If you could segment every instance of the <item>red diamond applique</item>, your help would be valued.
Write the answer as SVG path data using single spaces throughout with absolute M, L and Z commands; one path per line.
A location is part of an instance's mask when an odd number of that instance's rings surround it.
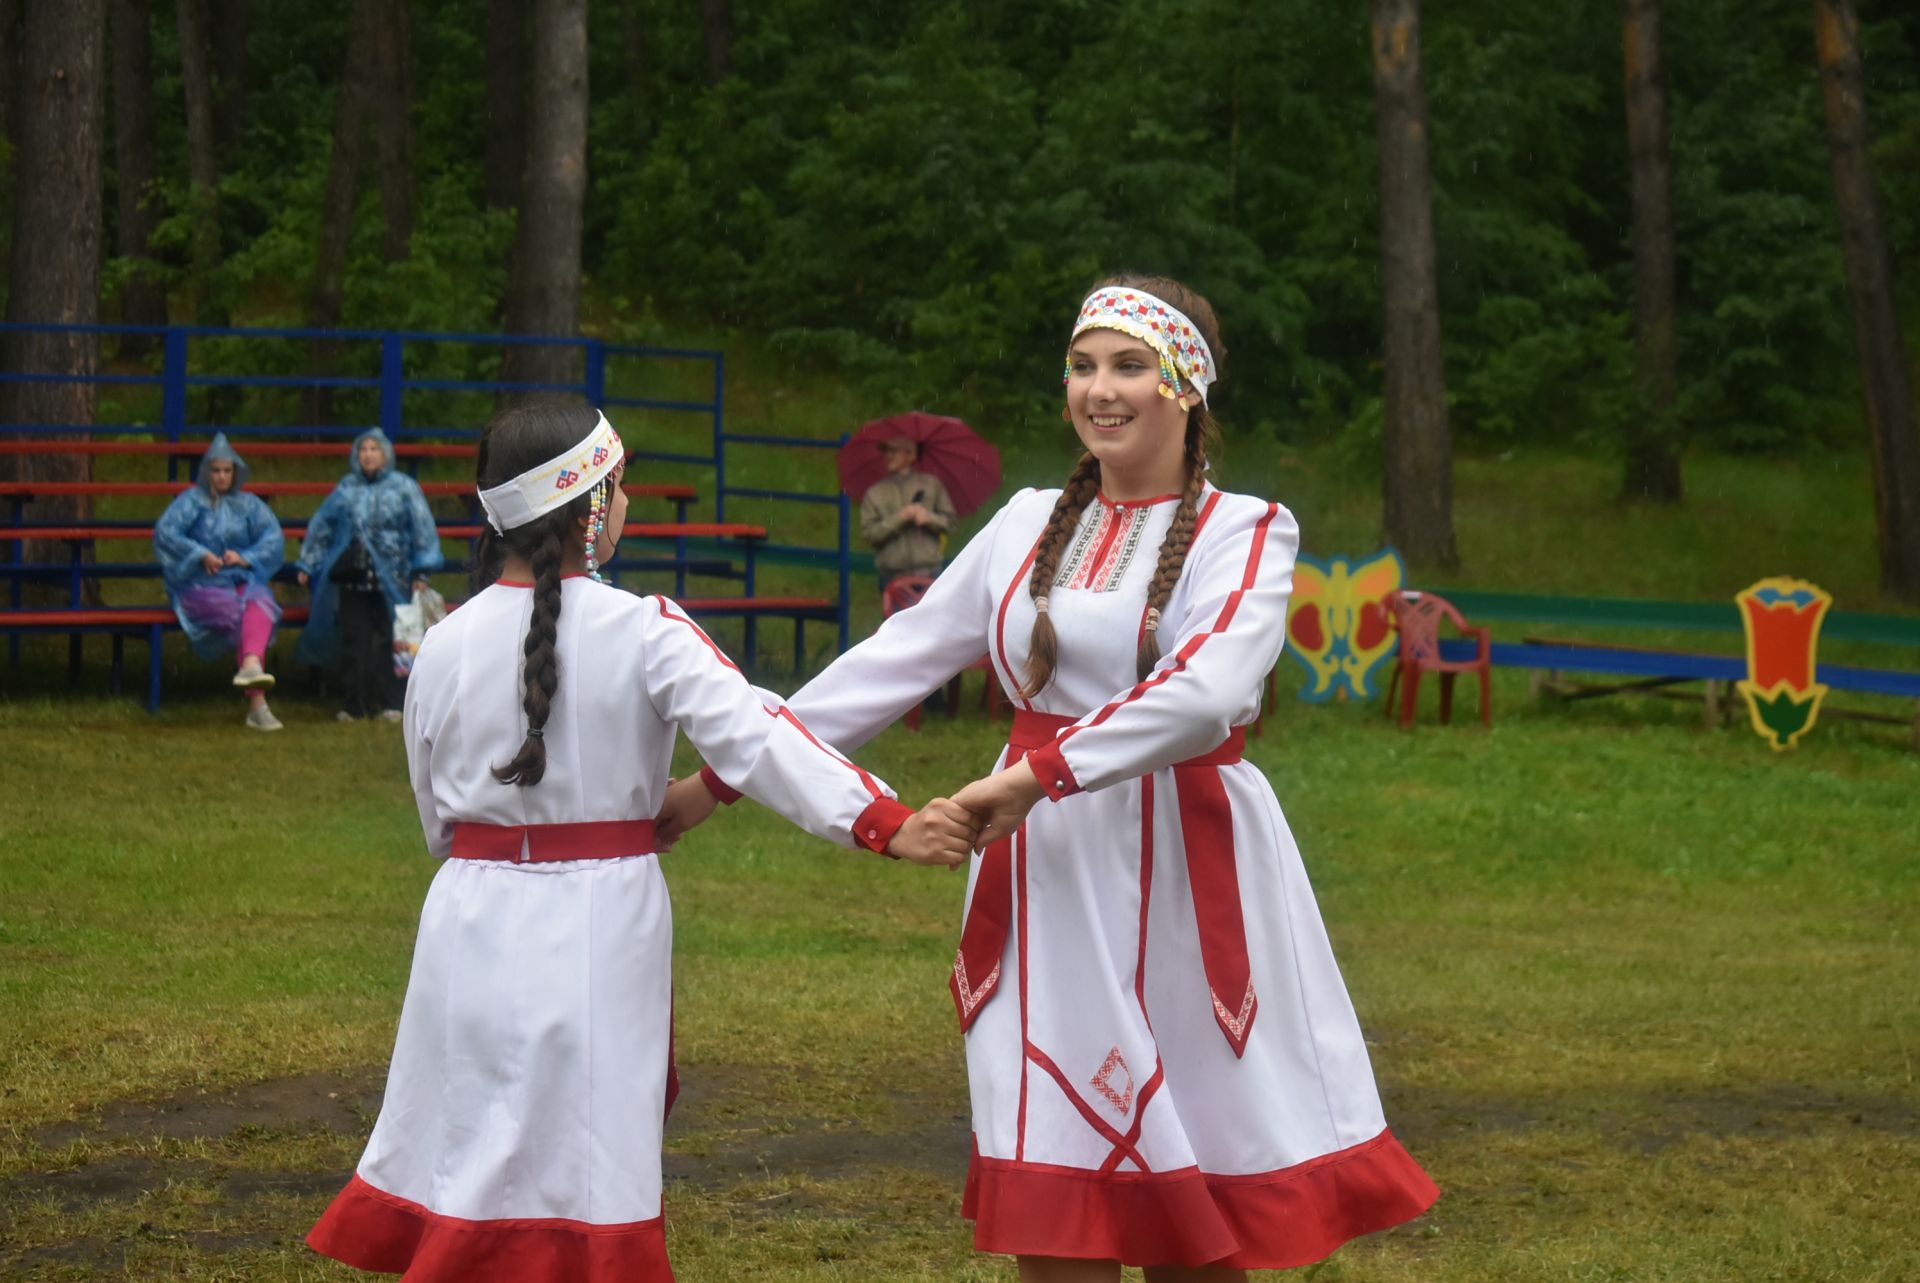
M 1089 1082 L 1123 1117 L 1129 1114 L 1133 1103 L 1134 1083 L 1131 1072 L 1117 1046 L 1110 1050 L 1101 1067 Z M 1119 1079 L 1124 1079 L 1124 1088 L 1116 1086 Z
M 555 490 L 564 490 L 577 482 L 581 476 L 579 472 L 563 469 L 556 477 Z

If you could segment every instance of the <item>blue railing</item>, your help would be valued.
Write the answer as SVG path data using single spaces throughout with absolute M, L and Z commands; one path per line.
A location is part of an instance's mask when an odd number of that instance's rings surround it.
M 844 495 L 734 487 L 727 482 L 727 445 L 837 449 L 845 441 L 730 433 L 725 428 L 725 356 L 720 350 L 609 342 L 605 340 L 475 333 L 300 328 L 0 323 L 0 332 L 143 337 L 159 340 L 159 369 L 149 372 L 101 371 L 29 372 L 0 370 L 0 381 L 156 388 L 160 392 L 157 423 L 98 422 L 82 424 L 0 422 L 0 435 L 158 435 L 172 443 L 222 430 L 232 437 L 350 437 L 376 424 L 393 440 L 474 440 L 481 429 L 470 425 L 438 423 L 409 411 L 410 397 L 541 391 L 576 392 L 613 414 L 618 409 L 702 414 L 712 420 L 711 454 L 637 449 L 631 458 L 713 469 L 714 520 L 723 522 L 729 496 L 837 506 L 839 517 L 836 547 L 770 543 L 767 551 L 838 568 L 839 647 L 849 644 L 849 595 L 852 563 L 850 505 Z M 378 410 L 372 424 L 362 421 L 349 425 L 300 423 L 236 424 L 194 421 L 190 410 L 194 392 L 221 389 L 374 392 Z M 216 373 L 194 367 L 205 348 L 225 340 L 278 341 L 302 344 L 367 345 L 377 350 L 377 374 L 314 373 L 312 347 L 297 351 L 283 373 Z M 580 381 L 552 383 L 408 373 L 409 366 L 474 365 L 472 359 L 446 361 L 446 350 L 459 345 L 486 347 L 564 347 L 580 352 Z M 705 362 L 711 374 L 705 397 L 623 395 L 609 389 L 626 384 L 624 362 Z M 347 364 L 353 358 L 337 349 L 329 365 Z M 168 457 L 168 479 L 176 478 L 179 458 Z

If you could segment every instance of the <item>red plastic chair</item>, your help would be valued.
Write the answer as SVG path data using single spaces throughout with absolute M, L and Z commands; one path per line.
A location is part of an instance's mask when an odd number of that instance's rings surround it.
M 1440 675 L 1440 716 L 1442 723 L 1450 723 L 1454 682 L 1461 672 L 1476 672 L 1479 679 L 1481 721 L 1491 726 L 1490 677 L 1490 630 L 1470 627 L 1457 608 L 1432 592 L 1398 591 L 1389 595 L 1386 602 L 1401 639 L 1394 671 L 1388 683 L 1385 714 L 1392 717 L 1396 693 L 1401 693 L 1401 726 L 1411 728 L 1414 723 L 1420 682 L 1425 673 L 1432 672 Z M 1459 636 L 1473 638 L 1479 643 L 1476 658 L 1466 661 L 1448 661 L 1441 658 L 1439 630 L 1442 619 L 1452 624 Z
M 966 672 L 981 671 L 987 675 L 981 701 L 991 718 L 998 716 L 1000 689 L 989 657 L 984 655 L 948 681 L 946 695 L 947 712 L 950 717 L 957 716 L 962 679 Z M 882 593 L 883 619 L 918 603 L 935 581 L 929 576 L 902 576 L 891 581 Z M 917 731 L 921 725 L 922 707 L 916 703 L 904 718 L 909 729 Z

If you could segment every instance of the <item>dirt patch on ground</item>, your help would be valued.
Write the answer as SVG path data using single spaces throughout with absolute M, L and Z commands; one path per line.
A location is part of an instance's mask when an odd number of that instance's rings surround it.
M 29 1278 L 68 1270 L 114 1272 L 143 1238 L 216 1255 L 280 1244 L 305 1226 L 285 1226 L 289 1201 L 318 1206 L 345 1183 L 349 1170 L 261 1170 L 245 1163 L 248 1132 L 280 1137 L 331 1133 L 350 1150 L 367 1134 L 380 1102 L 381 1077 L 372 1071 L 358 1076 L 308 1075 L 230 1089 L 187 1092 L 164 1100 L 116 1103 L 87 1119 L 41 1128 L 27 1140 L 45 1155 L 45 1166 L 0 1181 L 0 1277 Z M 960 1184 L 969 1147 L 967 1117 L 948 1099 L 904 1094 L 882 1098 L 873 1118 L 763 1117 L 746 1104 L 764 1098 L 764 1073 L 733 1066 L 689 1070 L 668 1133 L 664 1172 L 668 1184 L 713 1191 L 794 1177 L 826 1182 L 889 1167 L 921 1171 Z M 1855 1127 L 1902 1135 L 1920 1133 L 1920 1108 L 1907 1099 L 1841 1093 L 1792 1084 L 1757 1084 L 1739 1091 L 1625 1092 L 1591 1100 L 1562 1095 L 1529 1099 L 1472 1092 L 1389 1089 L 1385 1104 L 1396 1131 L 1415 1148 L 1476 1133 L 1522 1131 L 1538 1127 L 1597 1127 L 1650 1154 L 1695 1134 L 1786 1138 Z M 247 1229 L 220 1233 L 143 1222 L 117 1239 L 99 1237 L 98 1224 L 81 1228 L 89 1213 L 132 1206 L 153 1191 L 186 1184 L 218 1192 L 191 1207 L 192 1221 Z M 51 1205 L 77 1221 L 71 1241 L 9 1250 L 10 1229 L 24 1209 Z M 822 1205 L 805 1193 L 775 1190 L 742 1210 L 773 1216 Z M 155 1140 L 209 1142 L 191 1155 Z
M 158 1101 L 115 1102 L 88 1118 L 41 1128 L 31 1134 L 34 1144 L 56 1150 L 79 1139 L 98 1144 L 124 1140 L 175 1139 L 224 1139 L 247 1127 L 286 1131 L 330 1130 L 347 1133 L 368 1128 L 379 1106 L 383 1077 L 371 1073 L 355 1077 L 315 1074 L 256 1083 L 238 1087 L 200 1089 Z

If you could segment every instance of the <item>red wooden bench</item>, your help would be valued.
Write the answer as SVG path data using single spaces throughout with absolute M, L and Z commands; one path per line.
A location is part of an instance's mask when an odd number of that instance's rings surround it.
M 149 646 L 147 709 L 157 712 L 162 692 L 162 635 L 180 626 L 173 610 L 166 606 L 83 609 L 0 609 L 0 630 L 13 636 L 63 633 L 69 636 L 69 681 L 78 682 L 82 659 L 82 635 L 104 633 L 112 638 L 111 689 L 118 694 L 124 687 L 124 642 L 128 636 L 143 637 Z M 837 609 L 830 599 L 797 597 L 679 598 L 676 603 L 691 616 L 702 618 L 744 617 L 750 630 L 759 617 L 791 618 L 795 628 L 795 672 L 799 672 L 805 660 L 804 625 L 809 620 L 837 623 Z M 304 605 L 283 606 L 282 628 L 306 623 L 310 609 Z
M 20 607 L 19 585 L 25 578 L 58 578 L 63 571 L 69 585 L 69 603 L 77 608 L 83 597 L 82 582 L 86 577 L 154 577 L 160 570 L 151 560 L 105 563 L 84 561 L 86 546 L 97 542 L 151 544 L 152 526 L 62 525 L 58 526 L 0 526 L 0 545 L 12 544 L 12 557 L 0 563 L 0 575 L 14 582 L 13 606 Z M 754 582 L 755 546 L 768 535 L 764 527 L 740 523 L 682 522 L 631 522 L 626 525 L 623 538 L 674 543 L 674 556 L 647 561 L 624 556 L 612 566 L 616 572 L 647 569 L 674 570 L 676 595 L 684 595 L 688 573 L 740 578 L 750 585 Z M 695 557 L 688 551 L 687 539 L 736 539 L 744 548 L 745 568 L 735 572 L 731 559 Z M 23 560 L 27 540 L 67 542 L 70 556 L 65 567 L 30 565 Z M 475 539 L 485 528 L 476 523 L 442 523 L 438 529 L 442 538 Z M 283 533 L 291 540 L 304 540 L 308 528 L 304 523 L 283 524 Z

